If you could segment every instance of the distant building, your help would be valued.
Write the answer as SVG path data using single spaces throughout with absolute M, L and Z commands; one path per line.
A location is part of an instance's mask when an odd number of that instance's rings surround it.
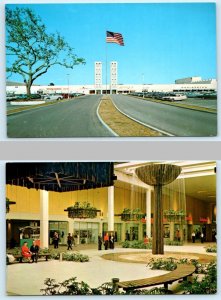
M 102 71 L 102 61 L 96 61 L 94 65 L 94 84 L 88 85 L 59 85 L 50 86 L 42 85 L 32 85 L 32 93 L 41 93 L 45 94 L 52 93 L 58 93 L 67 94 L 68 92 L 73 93 L 96 94 L 126 94 L 134 92 L 201 92 L 217 92 L 217 79 L 209 79 L 203 80 L 200 76 L 196 77 L 189 77 L 175 80 L 175 83 L 167 84 L 144 84 L 146 83 L 138 84 L 118 84 L 118 61 L 110 61 L 110 83 L 103 84 Z M 8 81 L 6 84 L 6 90 L 7 94 L 22 94 L 26 93 L 26 86 L 22 83 Z
M 186 78 L 180 79 L 175 80 L 175 84 L 210 84 L 216 79 L 210 79 L 204 80 L 203 81 L 201 77 L 190 77 Z
M 99 61 L 95 62 L 95 86 L 96 94 L 101 94 L 102 92 L 101 93 L 102 85 L 102 62 L 97 62 Z
M 111 94 L 116 94 L 117 92 L 117 86 L 118 70 L 118 63 L 116 61 L 112 61 L 110 64 L 110 84 Z

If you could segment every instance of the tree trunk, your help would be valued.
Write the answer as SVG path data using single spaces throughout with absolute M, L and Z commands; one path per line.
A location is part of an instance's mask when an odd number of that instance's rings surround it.
M 160 185 L 156 185 L 158 186 L 154 186 L 154 209 L 153 232 L 153 237 L 152 254 L 164 254 L 164 243 L 163 224 L 163 212 L 162 193 L 162 186 Z
M 27 97 L 30 98 L 31 92 L 31 84 L 28 82 L 27 81 L 26 86 Z

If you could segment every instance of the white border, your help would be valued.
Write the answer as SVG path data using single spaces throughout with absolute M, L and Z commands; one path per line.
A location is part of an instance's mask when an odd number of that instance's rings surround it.
M 221 71 L 220 63 L 221 43 L 221 0 L 166 0 L 141 0 L 137 1 L 133 0 L 118 0 L 120 1 L 115 0 L 109 1 L 111 0 L 99 0 L 95 1 L 85 0 L 87 1 L 81 0 L 76 1 L 72 0 L 28 0 L 0 0 L 0 17 L 1 21 L 0 32 L 0 41 L 4 41 L 5 39 L 4 9 L 5 4 L 36 3 L 95 3 L 163 3 L 177 3 L 181 2 L 184 3 L 199 2 L 212 3 L 216 3 L 217 11 L 217 78 Z M 27 141 L 27 139 L 7 139 L 6 116 L 6 104 L 4 103 L 5 95 L 5 51 L 4 42 L 0 44 L 0 62 L 1 60 L 0 69 L 0 99 L 3 104 L 0 105 L 0 140 L 7 141 Z M 216 137 L 166 137 L 167 141 L 212 141 L 221 141 L 221 118 L 220 113 L 218 115 L 218 133 Z M 119 137 L 115 137 L 114 141 L 135 141 L 133 142 L 142 141 L 150 141 L 154 142 L 159 141 L 165 141 L 165 137 L 131 137 L 125 138 Z M 85 140 L 94 142 L 103 141 L 113 141 L 112 138 L 85 138 L 68 138 L 68 142 L 77 142 Z M 40 139 L 29 138 L 28 141 L 60 141 L 67 140 L 67 138 L 47 138 L 49 139 L 39 138 Z M 218 112 L 221 111 L 221 85 L 218 77 Z
M 171 296 L 175 300 L 180 300 L 184 297 L 188 300 L 194 300 L 202 298 L 208 300 L 216 300 L 220 299 L 221 271 L 219 267 L 219 259 L 218 261 L 218 293 L 215 295 L 162 295 L 156 296 L 158 295 L 138 296 L 134 296 L 133 295 L 133 299 L 144 300 L 153 299 L 167 300 L 171 300 Z M 5 258 L 6 253 L 5 246 L 6 242 L 5 235 L 5 222 L 3 221 L 0 225 L 0 232 L 2 239 L 2 247 L 0 253 L 0 266 L 1 270 L 0 275 L 0 293 L 1 299 L 5 299 L 8 297 L 13 300 L 17 300 L 19 296 L 5 296 L 6 278 L 5 273 Z M 4 176 L 0 176 L 0 199 L 5 199 L 5 166 L 6 162 L 21 162 L 17 160 L 12 161 L 0 161 L 0 174 Z M 217 207 L 217 214 L 218 216 L 221 208 L 221 185 L 218 183 L 221 182 L 221 172 L 218 171 L 221 170 L 221 161 L 217 161 L 217 185 L 217 201 L 216 199 Z M 217 256 L 220 257 L 221 249 L 221 218 L 217 217 L 217 230 L 218 252 Z M 0 205 L 0 214 L 1 220 L 5 220 L 5 202 L 1 200 Z M 132 299 L 131 297 L 125 296 L 110 296 L 111 300 L 114 299 L 120 300 L 127 299 Z M 92 300 L 94 299 L 99 300 L 103 296 L 87 296 L 87 298 Z M 26 299 L 34 300 L 38 297 L 42 298 L 43 296 L 25 296 Z M 72 296 L 60 296 L 59 299 L 71 299 Z M 82 296 L 73 296 L 77 299 L 82 300 Z M 34 162 L 37 160 L 33 160 L 29 162 Z M 105 296 L 104 295 L 105 299 L 109 296 Z M 42 162 L 46 161 L 42 159 Z M 53 160 L 49 161 L 53 163 Z M 66 160 L 60 160 L 63 161 L 68 161 Z M 160 161 L 161 159 L 157 159 Z

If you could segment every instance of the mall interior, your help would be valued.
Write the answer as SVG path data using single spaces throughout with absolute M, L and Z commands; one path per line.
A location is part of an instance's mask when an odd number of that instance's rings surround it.
M 155 218 L 159 217 L 154 211 L 155 200 L 154 187 L 142 181 L 138 176 L 136 170 L 147 165 L 171 165 L 179 166 L 181 171 L 177 178 L 172 182 L 162 186 L 162 208 L 163 240 L 176 241 L 178 231 L 180 241 L 184 243 L 191 243 L 193 230 L 196 235 L 196 243 L 200 241 L 200 234 L 204 232 L 205 242 L 216 242 L 216 161 L 128 161 L 126 162 L 87 162 L 7 163 L 6 168 L 6 218 L 7 248 L 19 247 L 26 239 L 30 244 L 34 238 L 42 248 L 48 248 L 52 243 L 52 238 L 55 231 L 59 233 L 59 243 L 66 245 L 68 232 L 73 235 L 75 244 L 97 244 L 99 234 L 104 236 L 106 232 L 114 233 L 116 243 L 127 240 L 143 240 L 147 235 L 150 239 L 153 234 L 153 225 Z M 82 206 L 86 212 L 92 208 L 93 213 L 88 215 L 74 214 L 71 209 L 77 208 L 78 214 Z

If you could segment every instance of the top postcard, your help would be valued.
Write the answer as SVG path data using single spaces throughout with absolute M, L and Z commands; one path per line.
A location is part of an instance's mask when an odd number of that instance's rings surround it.
M 153 137 L 213 137 L 217 135 L 216 25 L 216 7 L 214 3 L 112 3 L 20 4 L 6 4 L 6 68 L 7 132 L 8 138 L 54 138 Z

